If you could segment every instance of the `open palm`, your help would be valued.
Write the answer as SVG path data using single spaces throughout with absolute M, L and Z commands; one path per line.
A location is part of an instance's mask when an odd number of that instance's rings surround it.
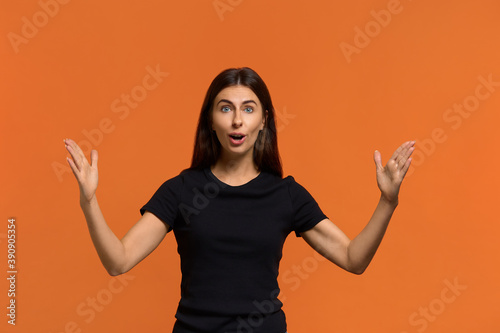
M 98 170 L 97 166 L 98 154 L 96 150 L 91 150 L 91 165 L 88 161 L 80 147 L 71 139 L 64 139 L 65 145 L 72 158 L 67 158 L 69 164 L 78 182 L 80 190 L 80 196 L 81 200 L 91 201 L 94 198 L 98 183 Z
M 397 203 L 400 186 L 407 172 L 412 160 L 410 157 L 414 149 L 415 141 L 408 141 L 404 143 L 395 151 L 390 159 L 385 166 L 382 166 L 381 154 L 377 149 L 374 153 L 374 159 L 376 166 L 377 183 L 383 197 L 388 201 Z

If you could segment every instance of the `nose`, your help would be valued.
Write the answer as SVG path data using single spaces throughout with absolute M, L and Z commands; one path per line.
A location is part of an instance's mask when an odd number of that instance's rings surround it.
M 241 115 L 239 111 L 235 111 L 237 112 L 234 112 L 233 123 L 233 127 L 237 127 L 235 128 L 241 127 L 242 123 L 242 119 Z

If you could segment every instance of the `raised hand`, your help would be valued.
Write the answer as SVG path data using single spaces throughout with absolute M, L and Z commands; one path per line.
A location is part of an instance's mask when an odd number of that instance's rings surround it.
M 77 180 L 80 190 L 80 200 L 85 200 L 89 202 L 95 199 L 95 195 L 98 183 L 98 170 L 97 168 L 98 154 L 96 150 L 91 150 L 91 165 L 88 161 L 80 147 L 71 139 L 64 139 L 65 146 L 72 158 L 67 157 L 67 160 Z
M 389 202 L 397 204 L 399 191 L 403 179 L 407 172 L 412 160 L 410 157 L 414 149 L 415 141 L 408 141 L 404 143 L 395 151 L 390 159 L 385 166 L 382 166 L 381 154 L 377 149 L 374 153 L 374 159 L 376 166 L 377 183 L 383 198 Z

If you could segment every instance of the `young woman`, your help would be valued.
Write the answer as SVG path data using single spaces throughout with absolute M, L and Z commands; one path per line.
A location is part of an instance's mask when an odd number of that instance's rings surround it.
M 79 184 L 81 205 L 93 243 L 104 266 L 111 275 L 124 274 L 153 251 L 169 231 L 173 230 L 181 259 L 181 297 L 176 315 L 173 333 L 263 332 L 270 333 L 286 333 L 286 322 L 279 296 L 277 277 L 284 242 L 289 233 L 293 232 L 331 262 L 354 274 L 362 274 L 377 250 L 393 213 L 398 204 L 398 195 L 401 183 L 410 165 L 415 141 L 407 141 L 397 149 L 384 167 L 381 163 L 381 154 L 376 150 L 374 156 L 378 186 L 381 192 L 380 200 L 369 222 L 352 241 L 323 213 L 311 195 L 290 176 L 283 178 L 277 143 L 274 108 L 267 87 L 259 75 L 249 68 L 236 68 L 223 71 L 211 83 L 204 101 L 199 119 L 191 167 L 163 183 L 148 202 L 140 210 L 142 216 L 120 241 L 106 224 L 97 201 L 96 190 L 98 182 L 97 151 L 91 150 L 91 165 L 73 139 L 64 139 L 65 145 L 71 156 L 67 160 Z

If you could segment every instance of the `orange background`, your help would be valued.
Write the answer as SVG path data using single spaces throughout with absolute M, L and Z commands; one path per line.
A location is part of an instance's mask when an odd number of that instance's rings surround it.
M 0 69 L 1 127 L 0 242 L 2 275 L 7 276 L 7 218 L 17 218 L 17 326 L 7 324 L 8 287 L 6 278 L 0 284 L 1 332 L 171 332 L 179 296 L 180 272 L 174 237 L 170 233 L 155 252 L 119 280 L 108 276 L 94 251 L 79 203 L 78 186 L 65 161 L 67 155 L 62 139 L 68 137 L 98 150 L 100 179 L 97 195 L 108 224 L 120 238 L 140 217 L 139 210 L 163 181 L 174 176 L 189 165 L 198 113 L 208 85 L 219 72 L 228 67 L 250 66 L 267 82 L 277 111 L 280 149 L 286 175 L 291 174 L 312 193 L 326 214 L 350 237 L 356 236 L 370 218 L 380 195 L 375 180 L 374 149 L 381 150 L 384 164 L 402 142 L 417 139 L 412 168 L 403 183 L 399 204 L 380 248 L 368 270 L 358 277 L 317 258 L 304 240 L 290 236 L 286 243 L 279 276 L 289 332 L 373 332 L 396 333 L 431 332 L 500 332 L 497 316 L 500 310 L 499 271 L 498 166 L 500 86 L 482 84 L 480 78 L 500 83 L 500 22 L 498 1 L 458 1 L 388 0 L 344 2 L 322 1 L 207 0 L 199 1 L 68 1 L 2 1 L 0 23 L 2 36 Z M 141 89 L 148 67 L 167 73 L 152 90 Z M 132 108 L 120 101 L 121 96 L 134 92 L 140 101 Z M 453 104 L 467 104 L 469 110 L 460 114 L 453 111 Z

